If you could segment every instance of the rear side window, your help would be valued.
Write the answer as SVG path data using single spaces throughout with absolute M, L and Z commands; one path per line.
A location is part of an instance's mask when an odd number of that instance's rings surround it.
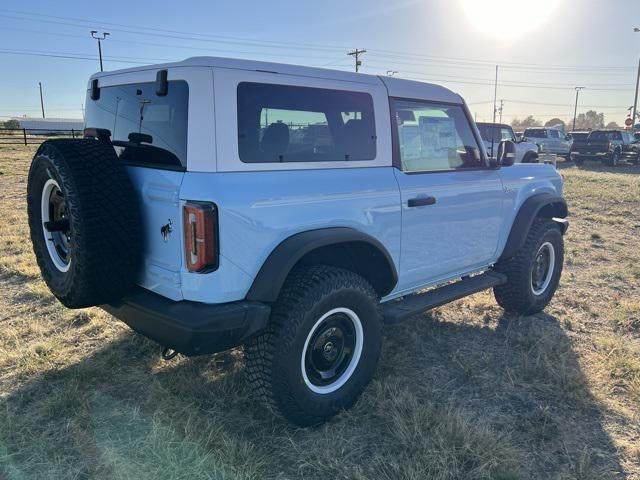
M 100 99 L 93 101 L 88 91 L 85 124 L 87 128 L 102 128 L 111 131 L 111 139 L 120 158 L 128 163 L 147 166 L 185 169 L 187 160 L 188 89 L 187 82 L 181 81 L 168 81 L 168 92 L 166 96 L 157 96 L 154 82 L 113 86 L 100 88 Z
M 240 161 L 247 163 L 307 162 L 358 161 L 376 159 L 376 139 L 373 102 L 372 97 L 367 93 L 293 86 L 243 82 L 238 85 L 237 92 L 238 120 L 238 144 Z

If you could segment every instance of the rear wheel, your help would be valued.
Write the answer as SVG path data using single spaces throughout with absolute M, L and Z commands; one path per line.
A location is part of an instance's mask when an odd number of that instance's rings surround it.
M 514 257 L 500 262 L 495 266 L 495 270 L 508 276 L 507 282 L 494 288 L 494 294 L 497 301 L 505 310 L 525 315 L 529 315 L 542 311 L 551 300 L 558 286 L 562 270 L 564 253 L 562 233 L 556 223 L 549 219 L 540 218 L 535 220 L 529 231 L 524 245 Z
M 380 352 L 381 340 L 381 318 L 378 299 L 371 285 L 360 276 L 352 272 L 328 266 L 313 266 L 295 270 L 286 281 L 266 332 L 253 340 L 245 348 L 248 378 L 258 396 L 288 420 L 300 426 L 316 425 L 326 421 L 342 409 L 351 407 L 374 374 Z

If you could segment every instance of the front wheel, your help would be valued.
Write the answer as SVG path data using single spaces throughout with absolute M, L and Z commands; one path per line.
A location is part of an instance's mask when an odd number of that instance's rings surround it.
M 317 425 L 326 421 L 342 409 L 348 408 L 353 404 L 372 377 L 376 367 L 381 347 L 381 317 L 377 295 L 369 283 L 359 275 L 346 270 L 325 266 L 313 266 L 296 269 L 288 278 L 273 312 L 266 332 L 251 341 L 245 348 L 247 376 L 258 397 L 288 420 L 299 426 Z
M 530 229 L 524 245 L 513 258 L 496 263 L 495 270 L 507 276 L 507 282 L 494 288 L 494 294 L 497 301 L 505 310 L 524 315 L 529 315 L 542 311 L 551 300 L 558 286 L 562 270 L 564 253 L 563 238 L 558 225 L 551 219 L 536 219 Z

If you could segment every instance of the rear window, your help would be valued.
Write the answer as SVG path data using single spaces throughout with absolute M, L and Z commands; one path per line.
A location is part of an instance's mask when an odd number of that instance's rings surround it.
M 585 132 L 573 132 L 572 134 L 571 132 L 571 137 L 575 140 L 582 141 L 586 140 L 589 134 Z
M 113 86 L 100 88 L 100 99 L 91 100 L 89 91 L 87 95 L 85 127 L 90 128 L 102 128 L 111 131 L 111 139 L 120 158 L 129 163 L 138 165 L 182 169 L 186 168 L 187 154 L 188 86 L 185 81 L 169 81 L 167 96 L 156 96 L 155 82 Z
M 238 85 L 237 92 L 238 122 L 238 144 L 240 161 L 247 163 L 358 161 L 375 159 L 376 153 L 376 140 L 373 101 L 371 96 L 367 93 L 294 86 L 243 82 Z
M 525 138 L 526 137 L 539 138 L 547 138 L 547 133 L 545 129 L 526 129 L 524 133 Z
M 589 140 L 596 141 L 608 141 L 609 139 L 609 132 L 595 131 L 588 136 Z

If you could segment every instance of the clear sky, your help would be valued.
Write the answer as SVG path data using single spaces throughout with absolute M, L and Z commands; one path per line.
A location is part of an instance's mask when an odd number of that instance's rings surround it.
M 556 116 L 565 119 L 573 118 L 574 86 L 587 87 L 581 92 L 579 112 L 591 109 L 605 112 L 606 120 L 622 123 L 633 100 L 640 45 L 640 33 L 633 33 L 633 26 L 640 26 L 640 0 L 401 0 L 245 1 L 138 1 L 110 0 L 105 2 L 33 0 L 26 2 L 3 2 L 0 7 L 0 119 L 16 115 L 39 116 L 38 81 L 43 83 L 46 113 L 50 117 L 80 117 L 87 77 L 98 69 L 97 45 L 88 32 L 93 29 L 112 33 L 102 46 L 107 70 L 203 55 L 237 57 L 353 70 L 353 59 L 345 54 L 350 48 L 366 48 L 361 72 L 376 74 L 397 71 L 397 76 L 442 84 L 462 94 L 479 120 L 491 120 L 495 64 L 500 64 L 498 99 L 504 99 L 503 121 L 532 114 L 543 121 Z

